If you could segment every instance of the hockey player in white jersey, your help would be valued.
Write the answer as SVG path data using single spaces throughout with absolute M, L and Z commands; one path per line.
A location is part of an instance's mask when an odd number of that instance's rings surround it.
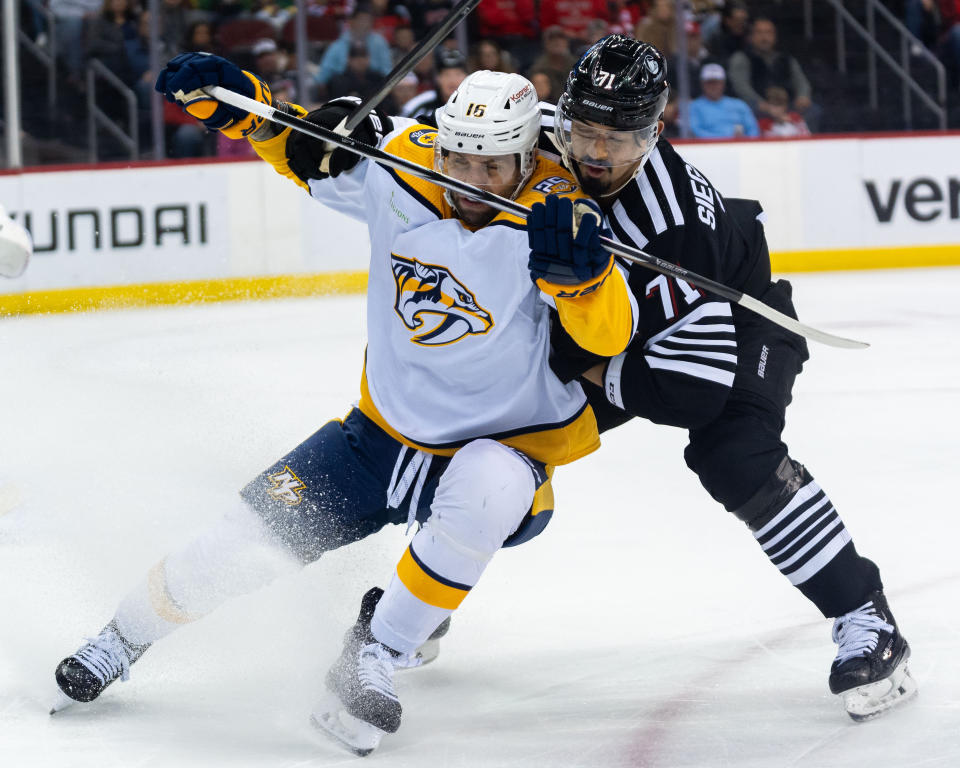
M 15 278 L 21 276 L 24 272 L 28 264 L 33 251 L 31 236 L 25 229 L 8 216 L 4 207 L 0 204 L 0 277 Z
M 599 447 L 596 422 L 579 383 L 562 384 L 549 367 L 551 307 L 579 345 L 608 356 L 625 349 L 636 328 L 636 303 L 611 255 L 601 247 L 596 216 L 572 217 L 588 203 L 568 172 L 535 154 L 540 115 L 533 86 L 520 76 L 486 72 L 471 74 L 437 116 L 439 130 L 372 112 L 353 137 L 535 208 L 529 223 L 438 187 L 213 101 L 200 88 L 218 84 L 270 104 L 269 91 L 256 77 L 213 55 L 185 54 L 168 62 L 157 88 L 208 125 L 236 138 L 248 137 L 258 154 L 316 199 L 368 224 L 371 247 L 368 293 L 368 343 L 358 405 L 342 420 L 330 422 L 246 486 L 236 512 L 180 551 L 168 556 L 124 599 L 105 630 L 58 666 L 55 677 L 65 697 L 88 702 L 127 671 L 151 644 L 231 597 L 255 589 L 288 569 L 316 561 L 325 551 L 365 538 L 389 523 L 423 524 L 401 558 L 384 594 L 367 593 L 357 624 L 347 633 L 343 652 L 326 677 L 326 701 L 314 712 L 314 722 L 360 755 L 368 752 L 400 725 L 401 706 L 392 682 L 395 667 L 418 664 L 417 651 L 462 602 L 499 548 L 523 542 L 543 530 L 554 508 L 548 468 L 582 457 Z M 337 99 L 306 116 L 329 129 L 339 125 L 356 103 Z M 272 105 L 303 116 L 297 105 Z

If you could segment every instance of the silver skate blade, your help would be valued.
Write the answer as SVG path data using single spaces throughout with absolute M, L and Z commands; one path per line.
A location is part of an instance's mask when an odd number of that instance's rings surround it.
M 440 647 L 440 643 L 439 639 L 428 639 L 412 654 L 395 663 L 395 667 L 398 671 L 402 670 L 418 668 L 433 662 L 439 655 Z
M 378 747 L 385 732 L 378 728 L 357 718 L 345 711 L 339 699 L 333 694 L 328 692 L 326 697 L 310 715 L 310 721 L 313 726 L 330 738 L 356 755 L 361 757 L 369 755 Z
M 59 691 L 55 700 L 48 714 L 53 715 L 70 707 L 78 702 L 65 694 L 61 691 Z
M 918 693 L 918 687 L 907 666 L 907 658 L 904 658 L 889 677 L 876 682 L 846 691 L 841 694 L 847 714 L 856 722 L 862 722 L 876 718 L 891 709 L 908 701 Z

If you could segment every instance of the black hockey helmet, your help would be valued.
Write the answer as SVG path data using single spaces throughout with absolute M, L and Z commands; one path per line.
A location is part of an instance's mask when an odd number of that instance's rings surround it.
M 561 154 L 564 164 L 574 173 L 584 190 L 596 199 L 611 198 L 639 173 L 655 149 L 659 134 L 659 121 L 668 100 L 667 68 L 664 57 L 653 45 L 615 34 L 603 38 L 588 49 L 571 72 L 564 92 L 558 102 L 554 122 L 554 142 Z
M 618 34 L 603 37 L 586 51 L 568 76 L 566 88 L 558 104 L 571 119 L 595 122 L 621 131 L 642 128 L 659 120 L 666 106 L 668 98 L 667 66 L 665 58 L 653 45 Z

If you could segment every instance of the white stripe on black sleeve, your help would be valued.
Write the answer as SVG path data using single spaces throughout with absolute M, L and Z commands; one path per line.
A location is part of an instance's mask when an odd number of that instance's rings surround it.
M 665 217 L 649 179 L 645 173 L 638 177 L 637 181 L 642 197 L 652 221 L 657 236 L 667 230 L 667 225 Z
M 626 244 L 633 245 L 638 248 L 643 248 L 648 244 L 648 240 L 644 236 L 641 231 L 629 216 L 621 202 L 617 200 L 612 209 L 612 214 L 614 218 L 626 237 Z M 618 238 L 615 233 L 614 237 L 620 242 L 624 242 L 624 239 Z
M 675 226 L 680 226 L 684 224 L 684 218 L 674 188 L 673 184 L 659 150 L 655 150 L 652 154 L 650 159 L 650 163 L 654 170 L 662 188 L 668 203 Z
M 774 565 L 795 585 L 802 584 L 826 566 L 852 538 L 830 500 L 815 481 L 811 481 L 796 492 L 779 512 L 765 525 L 754 533 L 756 539 Z
M 695 309 L 679 321 L 647 341 L 645 347 L 645 359 L 650 368 L 669 371 L 713 382 L 728 387 L 733 385 L 737 364 L 737 346 L 730 305 L 726 302 L 708 302 Z

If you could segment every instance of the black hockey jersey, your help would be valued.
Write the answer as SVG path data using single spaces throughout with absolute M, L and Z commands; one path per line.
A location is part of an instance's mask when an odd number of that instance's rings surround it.
M 705 292 L 678 278 L 668 277 L 631 262 L 628 281 L 640 307 L 640 321 L 637 334 L 626 351 L 608 362 L 604 384 L 606 399 L 626 412 L 659 423 L 690 428 L 706 424 L 720 413 L 732 388 L 737 367 L 737 315 L 727 300 Z M 606 217 L 613 239 L 755 296 L 763 294 L 770 282 L 770 264 L 761 222 L 762 210 L 755 200 L 724 199 L 700 171 L 685 161 L 666 140 L 661 139 L 640 173 L 621 192 Z M 552 365 L 563 380 L 575 377 L 604 360 L 584 352 L 554 323 Z M 557 152 L 552 140 L 552 107 L 541 105 L 544 113 L 541 152 Z

